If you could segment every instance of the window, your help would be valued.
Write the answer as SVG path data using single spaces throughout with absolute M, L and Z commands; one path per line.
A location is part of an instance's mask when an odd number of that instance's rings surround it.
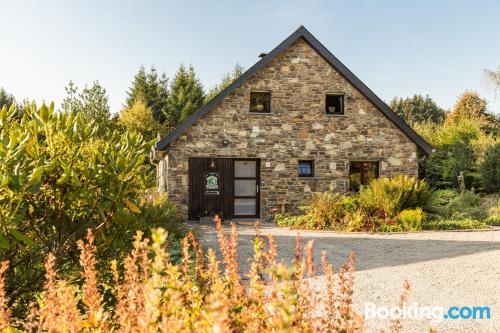
M 251 92 L 250 95 L 250 112 L 261 113 L 270 113 L 270 107 L 271 93 L 269 92 Z
M 375 161 L 370 162 L 368 161 L 354 161 L 350 162 L 349 171 L 349 180 L 350 190 L 354 191 L 358 191 L 361 186 L 369 184 L 370 181 L 378 177 L 379 169 L 379 163 Z
M 314 173 L 314 161 L 312 160 L 300 160 L 298 166 L 298 173 L 299 177 L 313 177 Z
M 337 115 L 343 115 L 344 113 L 344 95 L 338 94 L 327 94 L 325 103 L 326 107 L 326 114 Z

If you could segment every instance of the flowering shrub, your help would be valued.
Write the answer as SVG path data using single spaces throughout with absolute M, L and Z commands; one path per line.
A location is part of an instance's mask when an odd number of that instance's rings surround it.
M 105 300 L 102 293 L 103 287 L 99 282 L 96 267 L 94 237 L 89 230 L 85 242 L 78 242 L 83 283 L 81 288 L 56 276 L 55 256 L 50 253 L 45 263 L 45 289 L 32 306 L 30 315 L 14 322 L 6 302 L 4 279 L 8 264 L 4 262 L 0 268 L 0 331 L 13 330 L 14 325 L 19 331 L 58 332 L 296 332 L 361 332 L 365 330 L 364 318 L 353 310 L 354 272 L 354 254 L 350 258 L 349 264 L 344 264 L 335 276 L 333 266 L 326 261 L 326 253 L 322 254 L 321 266 L 326 278 L 326 287 L 321 290 L 312 289 L 311 280 L 316 274 L 317 268 L 313 258 L 313 241 L 309 241 L 303 251 L 299 235 L 297 236 L 295 259 L 291 267 L 277 261 L 276 245 L 272 236 L 268 236 L 267 240 L 260 234 L 257 223 L 254 251 L 246 283 L 242 278 L 238 265 L 236 228 L 233 224 L 231 235 L 226 235 L 219 219 L 215 219 L 219 246 L 222 257 L 219 261 L 215 251 L 210 248 L 205 255 L 193 233 L 182 240 L 182 262 L 173 265 L 165 248 L 168 234 L 162 229 L 153 230 L 151 239 L 144 239 L 139 231 L 133 243 L 133 249 L 123 262 L 111 261 L 114 283 L 108 287 L 112 293 L 112 300 Z M 410 286 L 406 281 L 399 306 L 403 307 L 408 295 Z M 394 320 L 391 326 L 393 333 L 401 330 L 401 320 Z

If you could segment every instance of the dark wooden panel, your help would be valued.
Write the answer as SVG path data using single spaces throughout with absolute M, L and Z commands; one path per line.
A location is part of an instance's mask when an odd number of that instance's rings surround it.
M 216 158 L 189 158 L 189 219 L 196 219 L 201 216 L 217 214 L 221 214 L 225 217 L 229 218 L 233 216 L 233 181 L 232 177 L 233 171 L 232 159 Z M 220 191 L 219 195 L 205 195 L 205 172 L 220 172 Z M 216 167 L 211 167 L 212 159 Z

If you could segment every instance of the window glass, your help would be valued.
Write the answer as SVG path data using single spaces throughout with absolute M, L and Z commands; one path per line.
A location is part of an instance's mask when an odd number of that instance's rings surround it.
M 360 187 L 364 185 L 368 185 L 373 179 L 378 178 L 378 162 L 368 161 L 351 161 L 349 168 L 349 180 L 350 190 L 354 191 L 358 191 Z
M 269 113 L 270 111 L 270 99 L 271 93 L 269 92 L 251 92 L 250 95 L 250 112 L 263 113 Z
M 235 161 L 234 164 L 234 176 L 237 177 L 256 177 L 256 161 Z
M 299 177 L 312 177 L 314 173 L 314 164 L 312 160 L 301 160 L 303 161 L 299 161 L 298 168 L 298 173 Z
M 236 179 L 234 185 L 234 195 L 237 196 L 255 196 L 256 194 L 256 180 L 244 180 Z
M 326 113 L 329 114 L 344 114 L 344 97 L 343 95 L 339 95 L 329 94 L 330 95 L 326 95 L 326 104 L 325 102 L 326 108 Z
M 256 199 L 235 199 L 234 202 L 234 214 L 237 215 L 255 215 L 256 213 Z

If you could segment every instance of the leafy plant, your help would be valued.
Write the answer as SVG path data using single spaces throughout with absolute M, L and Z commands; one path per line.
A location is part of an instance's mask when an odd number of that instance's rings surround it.
M 484 160 L 481 165 L 480 168 L 481 179 L 483 188 L 486 192 L 493 193 L 500 193 L 500 142 L 497 143 L 489 148 L 485 153 Z
M 425 230 L 450 230 L 471 229 L 485 229 L 489 227 L 486 224 L 480 221 L 472 219 L 442 219 L 440 220 L 431 220 L 427 221 L 422 224 L 422 228 Z
M 97 137 L 98 127 L 92 122 L 85 121 L 79 114 L 54 111 L 54 105 L 42 105 L 38 110 L 33 103 L 19 120 L 14 104 L 8 110 L 5 105 L 0 112 L 0 257 L 4 260 L 9 260 L 12 268 L 8 276 L 10 288 L 9 293 L 19 306 L 27 295 L 40 287 L 43 275 L 43 260 L 50 251 L 60 260 L 60 273 L 72 272 L 78 260 L 76 252 L 75 241 L 83 236 L 88 228 L 95 230 L 96 244 L 101 250 L 101 257 L 121 255 L 125 251 L 137 227 L 139 216 L 147 214 L 148 208 L 144 212 L 140 202 L 145 190 L 155 184 L 146 162 L 152 142 L 144 141 L 140 135 L 130 133 L 120 134 L 109 130 Z
M 381 178 L 373 180 L 367 187 L 361 189 L 359 196 L 359 203 L 361 207 L 367 211 L 369 215 L 379 216 L 385 218 L 392 218 L 396 216 L 404 209 L 421 207 L 425 205 L 429 197 L 430 193 L 429 187 L 425 181 L 407 176 L 399 176 L 392 178 Z
M 426 218 L 425 214 L 421 208 L 416 208 L 414 209 L 406 209 L 400 212 L 396 219 L 398 223 L 401 227 L 402 231 L 414 231 L 422 229 L 422 223 Z
M 61 279 L 55 257 L 50 253 L 45 263 L 44 292 L 37 298 L 30 315 L 13 321 L 6 301 L 4 273 L 8 270 L 8 262 L 3 262 L 0 268 L 0 331 L 5 332 L 18 331 L 62 332 L 286 332 L 364 332 L 366 328 L 363 316 L 355 311 L 353 303 L 355 262 L 354 254 L 334 273 L 334 266 L 327 262 L 326 253 L 322 253 L 321 268 L 326 279 L 326 287 L 316 293 L 310 282 L 316 275 L 317 270 L 313 255 L 313 241 L 309 241 L 304 247 L 298 235 L 296 239 L 295 261 L 289 266 L 278 262 L 276 245 L 272 235 L 265 238 L 261 236 L 257 224 L 253 256 L 250 261 L 248 283 L 244 286 L 238 263 L 237 239 L 236 226 L 232 227 L 231 234 L 227 235 L 219 219 L 215 219 L 221 258 L 210 248 L 206 254 L 192 233 L 182 240 L 182 261 L 178 264 L 172 263 L 164 247 L 168 237 L 164 229 L 152 230 L 151 239 L 144 239 L 142 233 L 138 232 L 133 243 L 133 249 L 123 262 L 111 262 L 115 282 L 110 287 L 115 303 L 108 304 L 101 293 L 102 283 L 99 279 L 95 258 L 98 253 L 93 234 L 89 231 L 85 242 L 78 241 L 79 258 L 83 283 L 81 288 L 70 281 Z M 410 295 L 410 284 L 405 280 L 398 307 L 402 310 Z M 400 332 L 402 328 L 401 318 L 391 321 L 392 332 Z

